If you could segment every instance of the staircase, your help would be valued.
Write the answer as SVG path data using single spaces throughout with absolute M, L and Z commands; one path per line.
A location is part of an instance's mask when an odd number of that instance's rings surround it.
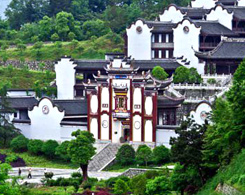
M 112 143 L 108 144 L 100 151 L 96 154 L 90 162 L 88 168 L 88 170 L 92 172 L 96 172 L 101 171 L 114 160 L 115 160 L 117 152 L 121 145 L 119 144 L 110 144 Z

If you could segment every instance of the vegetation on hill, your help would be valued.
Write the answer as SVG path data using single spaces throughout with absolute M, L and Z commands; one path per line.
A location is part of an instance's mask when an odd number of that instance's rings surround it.
M 44 72 L 40 71 L 36 71 L 30 70 L 25 66 L 24 67 L 20 69 L 14 68 L 11 66 L 7 66 L 9 67 L 0 67 L 1 84 L 2 83 L 9 83 L 9 88 L 18 89 L 29 89 L 33 88 L 35 89 L 48 87 L 51 81 L 52 82 L 55 78 L 55 73 L 50 71 L 46 71 Z
M 203 188 L 198 194 L 199 195 L 214 195 L 216 194 L 215 189 L 219 183 L 225 183 L 239 190 L 239 191 L 244 193 L 245 191 L 245 182 L 244 184 L 245 178 L 245 148 L 240 154 L 236 156 L 228 166 L 224 168 L 221 168 L 218 172 L 213 178 L 209 180 Z

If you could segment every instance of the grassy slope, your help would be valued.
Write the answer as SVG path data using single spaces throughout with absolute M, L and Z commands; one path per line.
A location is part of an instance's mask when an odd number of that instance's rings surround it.
M 45 44 L 40 50 L 40 56 L 37 56 L 37 50 L 33 49 L 33 47 L 29 46 L 22 52 L 15 48 L 12 48 L 5 51 L 0 50 L 0 60 L 3 60 L 3 56 L 7 56 L 8 61 L 9 60 L 24 60 L 28 61 L 35 60 L 56 60 L 60 58 L 61 56 L 65 56 L 66 55 L 76 59 L 104 59 L 104 56 L 106 52 L 122 52 L 123 45 L 123 41 L 121 39 L 118 44 L 114 42 L 109 38 L 105 36 L 104 36 L 95 40 L 91 40 L 83 41 L 79 42 L 77 46 L 74 48 L 72 47 L 70 42 L 62 42 L 62 47 L 59 49 L 52 44 Z
M 203 188 L 198 194 L 199 195 L 214 195 L 218 194 L 214 191 L 218 184 L 222 181 L 230 185 L 230 179 L 235 175 L 242 176 L 240 175 L 245 175 L 245 148 L 240 154 L 236 156 L 230 164 L 229 166 L 228 166 L 224 169 L 219 171 L 216 176 L 215 176 L 209 181 L 207 183 Z M 242 186 L 237 183 L 233 185 L 236 188 L 240 191 L 245 193 L 245 186 Z
M 11 82 L 11 88 L 21 88 L 28 89 L 33 87 L 35 81 L 39 80 L 40 82 L 41 87 L 42 87 L 48 84 L 55 79 L 55 73 L 51 72 L 50 75 L 48 75 L 44 72 L 38 71 L 33 71 L 25 69 L 19 69 L 8 67 L 9 68 L 0 67 L 0 78 L 1 82 Z
M 9 155 L 14 154 L 22 158 L 23 158 L 27 165 L 27 166 L 34 167 L 41 167 L 50 168 L 67 169 L 77 169 L 79 166 L 75 164 L 69 162 L 69 163 L 60 160 L 50 159 L 50 160 L 45 158 L 44 156 L 38 155 L 40 156 L 35 156 L 30 154 L 26 152 L 22 153 L 15 153 L 13 152 L 9 149 L 0 149 L 0 153 Z

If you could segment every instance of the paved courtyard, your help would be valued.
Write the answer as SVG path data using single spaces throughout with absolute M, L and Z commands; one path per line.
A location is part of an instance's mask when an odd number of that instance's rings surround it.
M 25 168 L 21 168 L 22 172 L 21 176 L 25 178 L 24 179 L 19 181 L 20 184 L 25 182 L 32 183 L 36 183 L 41 184 L 41 181 L 44 177 L 44 168 L 32 168 L 32 179 L 27 179 L 27 178 L 29 167 L 23 167 Z M 56 179 L 60 177 L 67 178 L 71 177 L 71 174 L 74 172 L 78 172 L 78 170 L 68 169 L 57 169 L 47 168 L 47 172 L 53 172 L 54 174 L 53 178 L 51 179 Z M 112 177 L 116 177 L 120 175 L 122 173 L 108 172 L 90 172 L 88 173 L 89 177 L 96 178 L 100 180 L 103 179 L 108 179 Z M 11 172 L 8 174 L 11 176 L 18 176 L 18 168 L 13 168 Z

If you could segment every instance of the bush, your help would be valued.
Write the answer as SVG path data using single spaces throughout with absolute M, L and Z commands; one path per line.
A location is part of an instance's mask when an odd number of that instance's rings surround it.
M 136 153 L 136 157 L 137 163 L 141 164 L 145 163 L 146 167 L 147 165 L 147 164 L 152 158 L 152 152 L 150 148 L 146 145 L 140 145 L 137 150 Z
M 149 195 L 159 195 L 163 193 L 165 195 L 171 194 L 169 180 L 164 176 L 159 176 L 161 177 L 157 177 L 153 180 L 149 180 L 146 185 L 146 194 Z
M 66 141 L 62 143 L 56 148 L 55 154 L 61 158 L 62 159 L 66 161 L 69 161 L 70 159 L 70 158 L 67 151 L 68 147 L 70 142 L 68 141 Z
M 55 151 L 56 149 L 59 145 L 57 141 L 53 140 L 48 140 L 47 142 L 43 143 L 42 150 L 42 151 L 45 155 L 46 156 L 49 158 L 53 158 L 55 155 Z
M 241 175 L 238 182 L 241 186 L 245 186 L 245 175 Z
M 122 165 L 127 165 L 132 164 L 135 160 L 135 152 L 132 146 L 127 144 L 125 144 L 121 146 L 118 151 L 116 155 L 116 160 Z
M 13 151 L 18 152 L 22 152 L 27 151 L 27 147 L 28 143 L 29 140 L 24 136 L 22 135 L 20 135 L 18 136 L 11 141 L 10 146 L 11 147 Z
M 161 66 L 157 66 L 153 68 L 152 73 L 153 77 L 155 77 L 155 78 L 160 80 L 164 80 L 169 76 Z
M 144 175 L 145 175 L 147 179 L 155 179 L 153 178 L 157 177 L 161 175 L 159 171 L 151 170 L 147 171 L 146 171 Z
M 136 176 L 132 178 L 130 182 L 130 186 L 132 190 L 133 194 L 141 195 L 145 195 L 146 186 L 147 180 L 146 176 L 143 174 Z
M 236 184 L 239 180 L 239 178 L 240 178 L 238 174 L 235 174 L 235 176 L 234 174 L 230 180 L 231 185 L 232 185 Z
M 216 84 L 217 83 L 215 79 L 213 78 L 211 78 L 207 80 L 207 83 L 210 84 Z
M 53 172 L 47 172 L 44 174 L 46 179 L 52 179 L 53 175 L 54 176 Z
M 202 82 L 202 78 L 201 77 L 195 68 L 191 68 L 189 69 L 183 66 L 179 66 L 181 67 L 178 67 L 175 71 L 173 79 L 174 83 L 200 83 Z
M 33 154 L 37 155 L 42 153 L 42 147 L 44 143 L 43 141 L 39 140 L 29 140 L 29 142 L 27 146 L 28 147 L 28 151 Z
M 120 179 L 118 179 L 115 184 L 113 190 L 115 194 L 120 195 L 127 195 L 130 190 L 126 182 Z
M 113 188 L 118 179 L 120 179 L 127 183 L 128 182 L 131 180 L 127 177 L 125 176 L 120 176 L 118 177 L 113 177 L 105 181 L 106 187 L 111 188 Z
M 170 160 L 170 151 L 169 149 L 162 145 L 163 146 L 158 146 L 153 149 L 153 157 L 154 163 L 158 164 L 157 165 L 165 163 L 168 163 Z
M 71 175 L 72 178 L 78 178 L 82 177 L 82 174 L 78 172 L 73 172 Z

